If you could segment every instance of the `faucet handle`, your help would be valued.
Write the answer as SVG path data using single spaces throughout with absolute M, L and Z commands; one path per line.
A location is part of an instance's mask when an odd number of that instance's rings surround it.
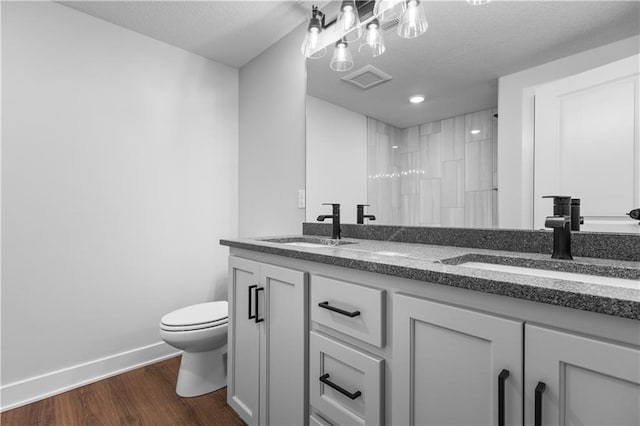
M 543 198 L 553 198 L 554 200 L 554 204 L 561 204 L 559 205 L 569 204 L 571 200 L 571 196 L 559 195 L 548 195 L 540 197 Z

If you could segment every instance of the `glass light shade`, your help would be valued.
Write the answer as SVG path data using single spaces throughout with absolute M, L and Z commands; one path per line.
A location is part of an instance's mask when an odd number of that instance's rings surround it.
M 414 38 L 419 36 L 427 30 L 428 24 L 422 6 L 418 0 L 409 0 L 407 3 L 407 7 L 400 20 L 400 23 L 397 31 L 399 36 L 403 38 Z
M 332 58 L 330 62 L 330 68 L 335 71 L 343 72 L 351 69 L 354 65 L 353 58 L 347 43 L 344 39 L 337 41 L 336 43 L 334 51 Z
M 376 18 L 367 24 L 367 28 L 364 36 L 363 43 L 360 45 L 359 52 L 366 51 L 373 57 L 379 56 L 384 53 L 386 49 L 382 33 L 379 27 L 379 22 Z
M 340 11 L 336 21 L 341 35 L 342 35 L 343 39 L 349 42 L 357 41 L 361 37 L 362 33 L 358 11 L 356 5 L 355 0 L 343 0 Z
M 375 4 L 373 13 L 380 22 L 387 22 L 396 19 L 400 18 L 404 12 L 406 8 L 406 0 L 377 0 Z
M 492 0 L 467 0 L 467 3 L 474 6 L 481 5 L 483 5 L 488 3 Z
M 301 51 L 304 56 L 311 59 L 315 59 L 323 57 L 326 53 L 326 49 L 324 46 L 320 47 L 320 40 L 319 36 L 320 32 L 319 28 L 314 27 L 310 27 L 306 35 L 301 47 Z
M 312 7 L 312 12 L 305 38 L 301 46 L 301 53 L 308 58 L 314 59 L 323 57 L 326 53 L 326 48 L 320 45 L 320 35 L 324 22 L 324 14 L 315 6 Z

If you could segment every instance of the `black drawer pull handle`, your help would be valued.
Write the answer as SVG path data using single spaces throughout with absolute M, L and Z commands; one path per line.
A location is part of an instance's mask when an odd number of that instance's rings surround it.
M 351 318 L 361 315 L 360 311 L 355 311 L 351 312 L 347 311 L 331 306 L 330 306 L 328 301 L 324 301 L 324 302 L 317 303 L 319 307 L 347 316 Z
M 321 382 L 325 384 L 339 392 L 352 400 L 354 400 L 359 397 L 361 396 L 361 391 L 357 391 L 354 393 L 352 393 L 348 391 L 336 384 L 327 379 L 329 379 L 330 375 L 328 374 L 323 374 L 319 379 Z
M 510 374 L 509 370 L 503 369 L 500 373 L 498 377 L 498 426 L 505 426 L 505 382 Z
M 256 285 L 250 285 L 248 288 L 248 319 L 253 319 L 257 316 L 254 314 L 252 314 L 252 294 L 253 290 L 258 286 Z
M 543 382 L 538 382 L 537 386 L 536 386 L 535 390 L 534 423 L 535 426 L 542 426 L 542 395 L 546 388 L 546 384 Z
M 264 287 L 260 287 L 255 289 L 255 300 L 254 298 L 255 304 L 255 323 L 259 323 L 264 321 L 264 317 L 259 319 L 258 312 L 259 301 L 258 296 L 258 292 L 263 291 L 266 289 Z

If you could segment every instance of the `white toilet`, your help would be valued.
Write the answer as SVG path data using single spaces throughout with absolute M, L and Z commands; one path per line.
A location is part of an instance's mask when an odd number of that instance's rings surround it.
M 173 311 L 163 316 L 160 322 L 160 336 L 166 343 L 183 351 L 176 389 L 177 394 L 184 397 L 192 397 L 202 395 L 216 390 L 226 386 L 226 363 L 224 358 L 226 354 L 228 315 L 228 301 L 217 301 L 207 303 L 197 304 Z

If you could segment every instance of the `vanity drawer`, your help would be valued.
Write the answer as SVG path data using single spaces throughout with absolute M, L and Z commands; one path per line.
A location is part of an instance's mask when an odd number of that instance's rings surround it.
M 381 425 L 384 421 L 383 413 L 384 365 L 384 360 L 316 332 L 310 332 L 310 404 L 337 425 L 363 424 L 368 425 Z
M 309 420 L 309 425 L 312 426 L 333 426 L 332 424 L 321 415 L 317 413 L 314 413 L 310 415 Z
M 385 343 L 385 291 L 326 277 L 313 275 L 311 281 L 311 320 L 363 341 L 382 348 Z

